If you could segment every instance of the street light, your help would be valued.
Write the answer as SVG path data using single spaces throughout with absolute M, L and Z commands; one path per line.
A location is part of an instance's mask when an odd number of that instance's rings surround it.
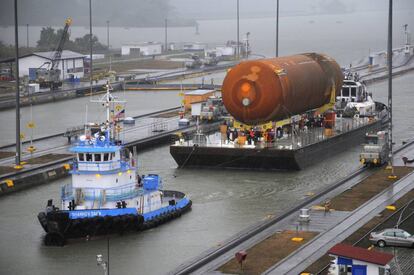
M 250 32 L 247 32 L 246 35 L 245 43 L 246 59 L 248 59 L 249 51 L 250 50 L 249 47 L 249 38 Z
M 109 25 L 110 21 L 108 20 L 106 21 L 107 27 L 107 44 L 108 52 L 110 47 L 109 40 Z
M 20 91 L 19 84 L 20 86 L 19 79 L 19 55 L 18 32 L 18 25 L 17 0 L 14 0 L 14 6 L 15 40 L 15 67 L 16 89 L 16 147 L 15 164 L 15 168 L 20 170 L 21 166 L 20 162 L 21 160 L 21 156 L 20 133 Z
M 29 48 L 29 24 L 26 24 L 26 30 L 27 34 L 26 32 L 27 35 L 26 40 L 27 40 L 26 43 L 27 41 L 26 45 L 27 43 L 26 47 Z
M 100 254 L 96 255 L 96 257 L 97 265 L 102 267 L 103 269 L 104 275 L 107 275 L 108 273 L 107 262 L 103 260 L 103 256 Z
M 391 174 L 389 178 L 395 179 L 397 177 L 394 175 L 393 162 L 392 137 L 392 52 L 393 54 L 392 47 L 392 17 L 393 1 L 389 0 L 389 4 L 388 27 L 388 40 L 387 55 L 388 77 L 388 99 L 389 117 L 388 130 L 389 162 L 387 168 L 391 170 Z
M 109 238 L 107 235 L 107 261 L 104 261 L 102 254 L 95 255 L 97 256 L 96 257 L 97 265 L 102 267 L 104 272 L 104 275 L 109 275 L 109 251 Z
M 240 58 L 240 47 L 239 30 L 239 0 L 237 0 L 237 60 L 241 59 Z
M 278 48 L 279 32 L 279 0 L 276 0 L 276 34 L 275 45 L 276 43 L 275 48 L 275 57 L 278 57 Z
M 93 66 L 92 55 L 93 51 L 92 38 L 92 5 L 91 0 L 89 0 L 89 11 L 90 35 L 90 42 L 89 40 L 90 46 L 90 73 L 89 71 L 90 77 L 90 94 L 92 97 L 92 91 L 93 91 L 92 87 L 93 71 Z
M 165 20 L 165 49 L 164 49 L 166 53 L 168 50 L 168 44 L 167 46 L 168 42 L 168 32 L 167 27 L 168 29 L 168 22 L 166 17 Z

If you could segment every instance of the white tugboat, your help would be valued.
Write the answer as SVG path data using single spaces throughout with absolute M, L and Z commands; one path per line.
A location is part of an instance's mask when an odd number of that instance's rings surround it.
M 180 215 L 190 209 L 192 202 L 182 192 L 162 190 L 162 182 L 160 176 L 153 174 L 140 177 L 137 168 L 137 163 L 128 149 L 123 147 L 121 142 L 115 139 L 116 119 L 113 113 L 114 105 L 120 103 L 110 94 L 110 86 L 107 84 L 107 92 L 99 102 L 106 108 L 106 122 L 100 125 L 90 125 L 85 128 L 85 135 L 81 136 L 78 143 L 69 150 L 75 154 L 71 172 L 72 182 L 62 187 L 61 198 L 61 208 L 54 207 L 53 200 L 49 200 L 45 211 L 38 214 L 38 219 L 46 232 L 45 244 L 63 246 L 68 238 L 93 237 L 92 236 L 143 230 L 156 226 Z

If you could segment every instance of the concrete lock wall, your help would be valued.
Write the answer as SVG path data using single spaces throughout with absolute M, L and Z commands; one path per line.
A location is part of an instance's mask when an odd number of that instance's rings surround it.
M 70 166 L 66 165 L 60 165 L 57 167 L 51 168 L 47 170 L 24 177 L 18 179 L 10 180 L 6 180 L 0 183 L 0 196 L 20 190 L 26 189 L 35 186 L 51 182 L 55 180 L 60 179 L 69 175 Z M 7 184 L 6 181 L 10 181 Z M 11 180 L 12 184 L 9 184 Z

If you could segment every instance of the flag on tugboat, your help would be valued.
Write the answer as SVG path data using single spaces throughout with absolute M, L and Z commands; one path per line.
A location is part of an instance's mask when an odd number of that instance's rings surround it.
M 117 119 L 121 118 L 125 118 L 125 109 L 122 110 L 115 115 L 114 118 L 119 118 Z

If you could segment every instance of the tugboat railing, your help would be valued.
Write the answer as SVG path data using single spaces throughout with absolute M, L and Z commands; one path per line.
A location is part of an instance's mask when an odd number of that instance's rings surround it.
M 119 169 L 124 165 L 122 165 L 123 163 L 119 160 L 117 161 L 105 161 L 101 162 L 85 161 L 76 161 L 74 164 L 74 169 L 78 170 L 79 171 L 92 171 L 96 172 L 109 171 Z
M 118 201 L 128 199 L 145 194 L 142 188 L 138 188 L 135 184 L 131 184 L 120 187 L 115 187 L 106 189 L 98 188 L 82 188 L 81 190 L 83 199 L 89 201 L 101 201 L 99 202 L 108 201 Z M 65 201 L 70 200 L 74 198 L 74 193 L 72 184 L 67 184 L 62 186 L 61 195 L 62 200 Z

